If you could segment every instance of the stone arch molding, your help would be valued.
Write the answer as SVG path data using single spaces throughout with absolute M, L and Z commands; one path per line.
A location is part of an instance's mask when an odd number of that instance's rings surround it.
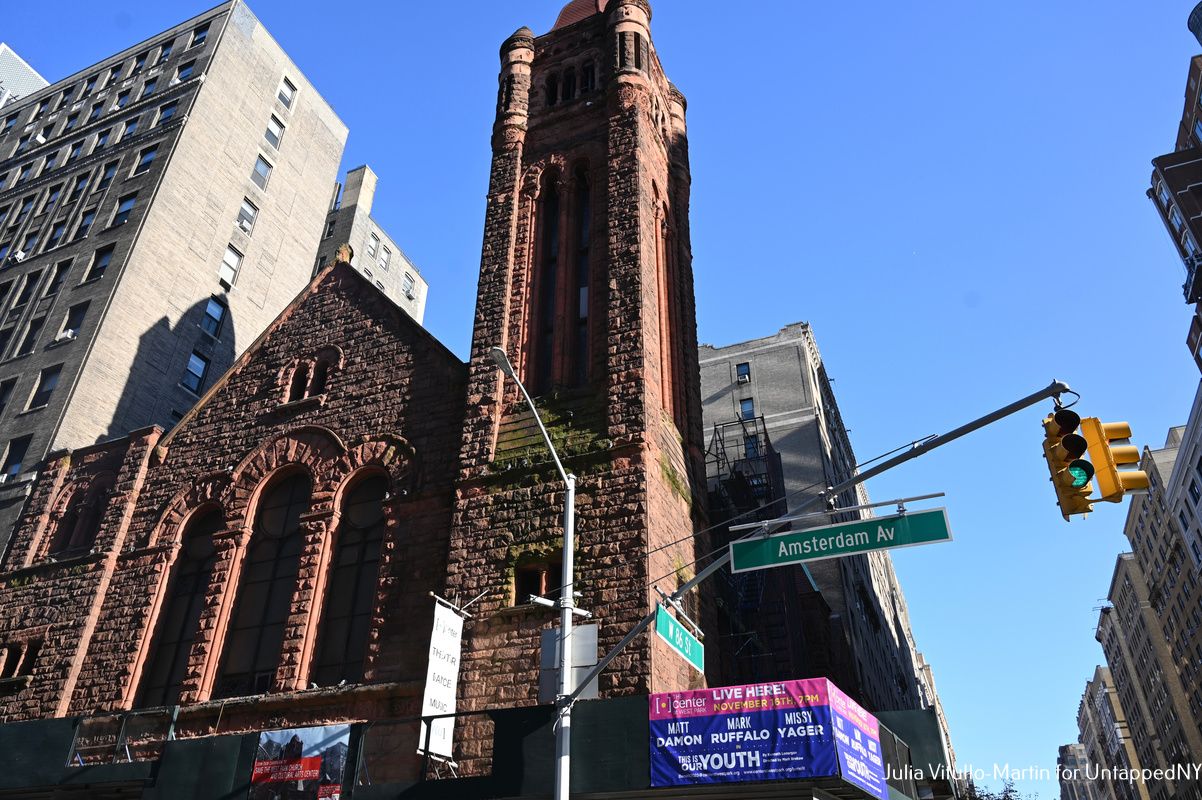
M 102 481 L 109 481 L 111 486 L 116 481 L 117 473 L 112 470 L 103 470 L 94 474 L 76 477 L 60 489 L 49 506 L 49 510 L 35 548 L 36 560 L 42 560 L 50 554 L 50 549 L 63 519 L 73 505 L 86 499 L 93 486 L 100 485 Z
M 342 478 L 365 467 L 376 467 L 386 471 L 397 499 L 401 500 L 413 494 L 420 487 L 420 470 L 416 451 L 407 440 L 396 434 L 385 434 L 366 438 L 348 451 L 340 466 Z
M 230 473 L 221 472 L 208 475 L 201 478 L 177 492 L 167 504 L 152 532 L 148 547 L 160 544 L 175 545 L 179 543 L 184 522 L 192 511 L 211 503 L 217 503 L 226 508 L 229 499 L 228 494 L 231 484 Z
M 254 497 L 266 478 L 279 469 L 290 466 L 300 466 L 308 471 L 312 479 L 312 489 L 315 500 L 313 510 L 322 510 L 330 501 L 317 498 L 331 497 L 341 480 L 343 473 L 339 467 L 345 458 L 347 447 L 335 432 L 322 426 L 308 425 L 289 430 L 255 448 L 231 472 L 231 489 L 226 510 L 228 523 L 232 526 L 242 526 Z

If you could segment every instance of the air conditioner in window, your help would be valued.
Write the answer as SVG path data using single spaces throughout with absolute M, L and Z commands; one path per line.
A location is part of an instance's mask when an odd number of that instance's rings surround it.
M 54 338 L 54 342 L 59 342 L 70 341 L 76 339 L 78 335 L 77 330 L 68 328 L 59 332 Z
M 17 249 L 9 258 L 15 263 L 21 263 L 26 257 L 26 253 L 22 250 Z
M 177 76 L 172 78 L 169 82 L 168 86 L 173 87 L 179 85 L 181 82 L 180 78 Z
M 415 293 L 412 289 L 404 291 L 405 297 L 413 301 L 416 297 Z
M 47 140 L 40 132 L 34 136 L 34 142 L 39 145 L 45 144 Z

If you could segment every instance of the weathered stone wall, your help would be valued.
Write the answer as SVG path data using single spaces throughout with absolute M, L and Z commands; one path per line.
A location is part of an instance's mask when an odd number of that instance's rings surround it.
M 430 592 L 443 592 L 456 448 L 462 419 L 463 365 L 348 265 L 340 263 L 323 274 L 177 428 L 159 441 L 157 428 L 109 446 L 61 457 L 43 474 L 0 577 L 0 608 L 14 608 L 4 619 L 14 633 L 42 625 L 48 640 L 30 685 L 0 700 L 0 713 L 9 719 L 132 708 L 182 534 L 192 511 L 221 506 L 227 527 L 213 537 L 218 553 L 184 683 L 183 704 L 205 703 L 210 696 L 259 493 L 281 471 L 307 470 L 313 479 L 312 505 L 301 521 L 305 542 L 273 693 L 294 693 L 288 705 L 273 697 L 233 703 L 237 711 L 220 722 L 221 730 L 262 727 L 281 720 L 322 721 L 413 713 L 419 695 L 432 616 Z M 340 497 L 355 478 L 369 472 L 388 476 L 385 535 L 367 657 L 365 684 L 393 686 L 388 690 L 309 688 L 308 670 L 320 624 L 326 577 L 338 533 Z M 120 467 L 94 554 L 60 564 L 48 562 L 41 544 L 53 527 L 57 499 L 93 472 Z M 331 364 L 325 392 L 286 403 L 293 369 L 317 357 Z M 203 706 L 189 713 L 186 731 L 214 732 L 219 720 Z M 47 628 L 34 613 L 26 623 L 18 609 L 58 608 Z

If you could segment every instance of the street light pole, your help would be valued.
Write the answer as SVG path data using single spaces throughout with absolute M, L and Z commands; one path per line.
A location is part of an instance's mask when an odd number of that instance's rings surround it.
M 531 397 L 517 375 L 503 348 L 493 346 L 489 352 L 489 357 L 504 375 L 512 379 L 524 397 L 548 447 L 557 469 L 566 486 L 565 506 L 563 513 L 563 544 L 560 593 L 559 684 L 556 702 L 559 711 L 556 732 L 556 751 L 555 800 L 568 800 L 570 796 L 570 740 L 571 712 L 575 697 L 572 684 L 573 660 L 571 637 L 574 615 L 576 611 L 574 600 L 574 534 L 575 518 L 574 511 L 576 476 L 566 472 Z

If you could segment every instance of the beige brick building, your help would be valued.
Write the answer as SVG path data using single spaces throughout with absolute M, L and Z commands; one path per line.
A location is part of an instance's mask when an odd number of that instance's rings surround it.
M 420 324 L 423 320 L 428 288 L 426 280 L 398 245 L 371 215 L 378 178 L 369 166 L 365 165 L 348 171 L 344 186 L 336 186 L 334 201 L 327 215 L 314 268 L 314 274 L 324 265 L 333 261 L 337 248 L 344 243 L 350 244 L 353 252 L 352 265 L 372 281 L 375 286 Z
M 0 447 L 4 448 L 0 495 L 0 542 L 6 540 L 36 465 L 51 451 L 84 446 L 154 423 L 170 428 L 307 282 L 347 133 L 346 127 L 245 5 L 233 0 L 26 96 L 0 113 Z

